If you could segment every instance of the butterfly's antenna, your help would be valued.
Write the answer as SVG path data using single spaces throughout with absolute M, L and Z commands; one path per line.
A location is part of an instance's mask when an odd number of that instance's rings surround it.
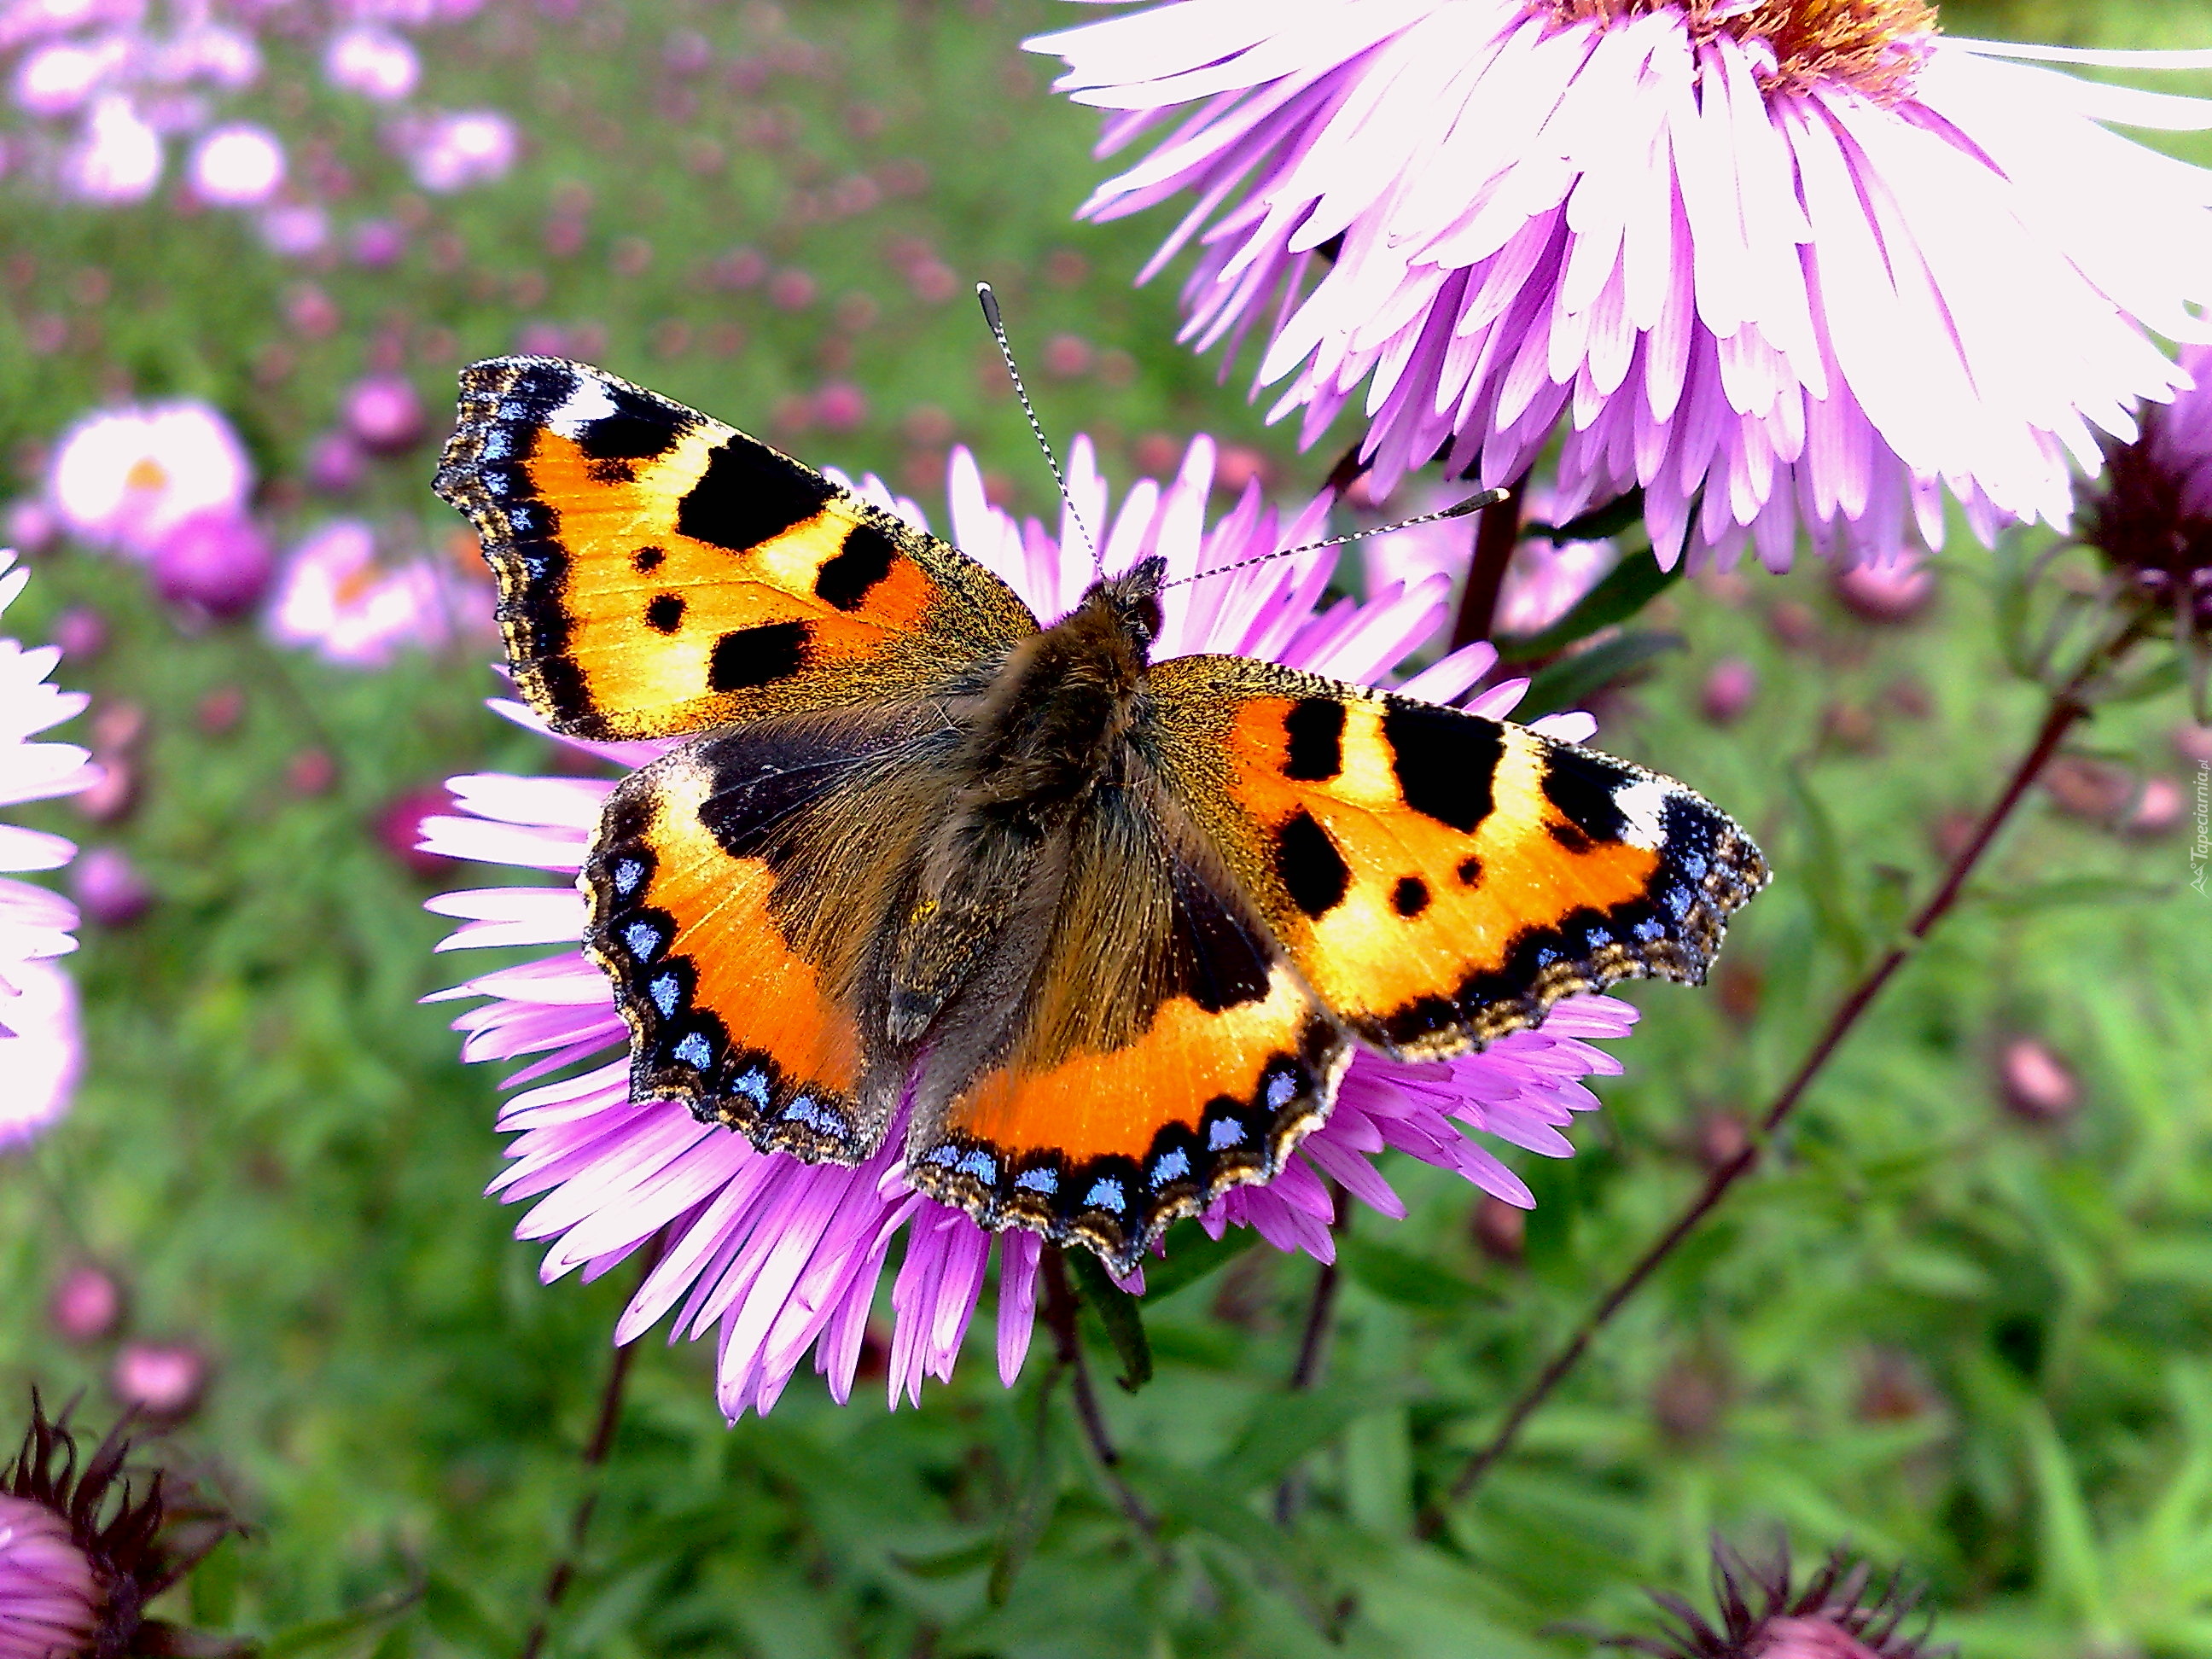
M 1071 520 L 1083 538 L 1091 555 L 1095 576 L 1103 574 L 1103 556 L 1075 506 L 1066 480 L 1027 393 L 1014 358 L 993 289 L 987 282 L 977 282 L 976 295 L 1028 422 L 1048 464 Z
M 1163 588 L 1176 586 L 1283 557 L 1341 545 L 1423 524 L 1464 516 L 1505 501 L 1510 492 L 1502 488 L 1492 488 L 1443 509 L 1420 514 L 1375 527 L 1286 548 L 1197 572 L 1163 584 Z

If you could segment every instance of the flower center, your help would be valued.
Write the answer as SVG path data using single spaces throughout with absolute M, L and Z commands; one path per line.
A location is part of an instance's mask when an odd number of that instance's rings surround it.
M 168 481 L 167 472 L 157 461 L 149 457 L 140 457 L 133 461 L 126 472 L 125 482 L 127 489 L 133 491 L 154 492 L 165 489 Z
M 1869 96 L 1886 100 L 1904 95 L 1918 60 L 1909 46 L 1937 28 L 1936 7 L 1928 0 L 1540 0 L 1564 21 L 1594 21 L 1602 25 L 1662 9 L 1682 13 L 1693 39 L 1704 41 L 1723 33 L 1740 41 L 1763 40 L 1773 55 L 1776 67 L 1763 78 L 1766 91 L 1794 90 L 1816 82 L 1843 83 Z

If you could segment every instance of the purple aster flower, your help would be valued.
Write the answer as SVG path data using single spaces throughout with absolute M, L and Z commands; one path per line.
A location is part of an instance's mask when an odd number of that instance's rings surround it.
M 2099 550 L 2118 571 L 2125 573 L 2142 596 L 2158 606 L 2179 606 L 2181 596 L 2190 596 L 2183 614 L 2198 637 L 2212 632 L 2212 345 L 2185 348 L 2181 366 L 2196 378 L 2196 387 L 2169 404 L 2144 410 L 2141 435 L 2132 443 L 2108 445 L 2105 480 L 2090 495 L 2082 538 Z
M 58 1118 L 67 1108 L 82 1061 L 74 984 L 51 960 L 75 950 L 76 908 L 52 890 L 0 876 L 0 1152 L 27 1142 Z M 82 694 L 64 692 L 46 681 L 60 654 L 53 647 L 27 651 L 13 638 L 0 638 L 0 807 L 69 795 L 90 788 L 101 774 L 78 745 L 30 741 L 35 735 L 77 714 L 89 700 Z M 0 872 L 49 871 L 66 866 L 76 849 L 61 836 L 0 823 Z M 0 612 L 4 612 L 28 580 L 27 569 L 14 568 L 14 552 L 0 550 Z
M 2164 400 L 2186 381 L 2146 337 L 2202 337 L 2191 306 L 2212 296 L 2212 176 L 2119 138 L 2109 125 L 2212 125 L 2212 104 L 2093 83 L 2015 58 L 2067 54 L 1941 37 L 1923 0 L 1333 0 L 1275 9 L 1237 0 L 1173 0 L 1032 40 L 1070 64 L 1060 88 L 1108 112 L 1103 152 L 1156 137 L 1151 154 L 1099 187 L 1081 211 L 1107 220 L 1186 195 L 1189 206 L 1146 274 L 1194 243 L 1183 337 L 1200 349 L 1261 335 L 1257 386 L 1281 386 L 1275 416 L 1301 408 L 1309 443 L 1357 398 L 1378 494 L 1433 457 L 1493 483 L 1516 478 L 1560 434 L 1560 484 L 1571 509 L 1639 488 L 1659 557 L 1729 564 L 1748 545 L 1773 567 L 1789 562 L 1800 530 L 1846 559 L 1893 555 L 1909 532 L 1940 542 L 1947 488 L 1985 540 L 2003 521 L 2067 519 L 2069 460 L 2095 468 L 2099 433 L 2132 437 L 2136 399 Z
M 125 1656 L 234 1653 L 234 1646 L 205 1642 L 145 1614 L 150 1602 L 185 1577 L 235 1526 L 220 1510 L 175 1488 L 161 1471 L 134 1484 L 143 1472 L 125 1468 L 131 1446 L 118 1425 L 80 1462 L 80 1447 L 64 1412 L 59 1419 L 48 1419 L 34 1394 L 31 1422 L 15 1462 L 0 1474 L 0 1659 L 125 1659 Z
M 1801 1584 L 1795 1583 L 1785 1540 L 1769 1561 L 1753 1563 L 1723 1544 L 1716 1543 L 1711 1570 L 1716 1618 L 1710 1620 L 1677 1595 L 1653 1592 L 1653 1597 L 1674 1625 L 1662 1637 L 1609 1637 L 1601 1644 L 1651 1656 L 1651 1659 L 1948 1659 L 1956 1648 L 1929 1644 L 1925 1620 L 1914 1620 L 1922 1593 L 1897 1571 L 1877 1579 L 1870 1566 L 1838 1549 Z
M 428 908 L 463 922 L 440 948 L 557 946 L 551 954 L 472 978 L 438 998 L 485 998 L 458 1019 L 466 1060 L 523 1060 L 498 1126 L 515 1136 L 493 1191 L 508 1200 L 535 1200 L 518 1234 L 550 1242 L 541 1277 L 600 1276 L 659 1235 L 664 1249 L 616 1327 L 623 1344 L 670 1317 L 671 1338 L 716 1336 L 719 1405 L 730 1419 L 770 1408 L 810 1350 L 836 1399 L 848 1399 L 875 1294 L 892 1270 L 889 1397 L 917 1401 L 925 1376 L 948 1379 L 996 1255 L 999 1374 L 1011 1384 L 1027 1354 L 1036 1310 L 1041 1239 L 1024 1231 L 987 1234 L 963 1212 L 925 1198 L 905 1180 L 901 1125 L 858 1167 L 803 1164 L 669 1103 L 630 1103 L 626 1029 L 604 973 L 581 953 L 585 905 L 573 884 L 612 783 L 585 778 L 472 775 L 452 781 L 459 815 L 425 820 L 424 848 L 449 857 L 551 872 L 561 885 L 507 885 L 441 895 Z M 1561 1128 L 1598 1102 L 1581 1079 L 1621 1067 L 1590 1041 L 1626 1036 L 1637 1013 L 1620 1000 L 1586 994 L 1559 1003 L 1543 1024 L 1451 1061 L 1412 1066 L 1361 1054 L 1346 1075 L 1330 1117 L 1268 1186 L 1234 1188 L 1200 1218 L 1211 1232 L 1248 1224 L 1278 1248 L 1333 1260 L 1331 1182 L 1394 1218 L 1406 1209 L 1371 1159 L 1389 1147 L 1450 1170 L 1515 1206 L 1533 1203 L 1527 1188 L 1468 1128 L 1551 1157 L 1571 1152 Z M 1448 621 L 1450 577 L 1438 573 L 1322 605 L 1336 556 L 1319 550 L 1164 591 L 1159 655 L 1230 650 L 1368 684 L 1387 676 Z M 1109 573 L 1158 553 L 1173 578 L 1311 539 L 1322 532 L 1331 499 L 1324 495 L 1285 525 L 1253 481 L 1225 516 L 1205 522 L 1217 450 L 1201 436 L 1171 482 L 1139 481 L 1114 514 L 1089 441 L 1079 438 L 1070 452 L 1069 487 L 1085 523 L 1097 528 Z M 951 527 L 959 545 L 1006 579 L 1041 618 L 1065 615 L 1093 580 L 1083 538 L 994 509 L 972 456 L 956 450 L 950 466 Z M 1403 682 L 1410 694 L 1441 702 L 1463 698 L 1497 659 L 1486 643 L 1455 653 Z M 636 768 L 665 750 L 663 744 L 562 742 L 601 759 Z M 1506 714 L 1526 687 L 1522 680 L 1489 687 L 1464 705 L 1492 717 Z M 1579 742 L 1595 728 L 1587 714 L 1564 714 L 1538 723 L 1552 735 Z M 860 493 L 919 525 L 921 511 L 868 477 Z M 518 703 L 494 703 L 519 725 L 544 729 Z

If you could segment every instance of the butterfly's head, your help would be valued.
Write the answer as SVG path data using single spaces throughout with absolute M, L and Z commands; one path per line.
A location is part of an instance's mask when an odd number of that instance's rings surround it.
M 1142 560 L 1125 572 L 1100 579 L 1087 592 L 1082 604 L 1086 607 L 1095 606 L 1110 612 L 1143 653 L 1148 653 L 1162 627 L 1163 615 L 1158 596 L 1166 568 L 1166 559 L 1155 556 Z

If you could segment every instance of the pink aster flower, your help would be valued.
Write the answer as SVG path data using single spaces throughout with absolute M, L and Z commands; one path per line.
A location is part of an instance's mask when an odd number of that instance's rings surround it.
M 118 1426 L 86 1453 L 70 1424 L 68 1412 L 49 1419 L 33 1394 L 31 1420 L 15 1460 L 0 1472 L 0 1659 L 63 1659 L 234 1650 L 146 1616 L 147 1606 L 186 1576 L 235 1526 L 225 1514 L 165 1474 L 126 1467 L 131 1447 Z
M 74 987 L 50 960 L 76 949 L 76 911 L 68 901 L 46 888 L 0 876 L 0 1151 L 27 1141 L 65 1111 L 76 1081 L 81 1054 Z M 100 776 L 84 748 L 30 739 L 79 713 L 88 701 L 83 694 L 64 692 L 46 681 L 60 654 L 52 647 L 27 651 L 13 638 L 0 638 L 0 807 L 59 797 L 88 789 Z M 0 823 L 0 872 L 51 871 L 66 865 L 76 849 L 61 836 Z M 14 565 L 13 551 L 0 551 L 0 612 L 3 612 L 27 584 L 28 572 Z
M 1502 635 L 1529 635 L 1542 632 L 1565 616 L 1620 561 L 1620 547 L 1610 539 L 1557 543 L 1531 535 L 1516 547 L 1499 590 L 1492 630 Z M 1444 572 L 1456 580 L 1464 577 L 1471 559 L 1475 532 L 1470 520 L 1438 520 L 1385 532 L 1363 544 L 1368 591 L 1432 572 Z M 1382 507 L 1393 516 L 1413 517 L 1442 510 L 1465 498 L 1465 487 L 1434 483 L 1401 492 Z M 1530 522 L 1553 525 L 1572 517 L 1553 489 L 1530 490 L 1524 512 Z
M 1031 41 L 1068 62 L 1060 88 L 1109 112 L 1102 151 L 1156 137 L 1151 154 L 1099 187 L 1081 211 L 1107 220 L 1181 197 L 1188 206 L 1146 274 L 1194 243 L 1184 337 L 1201 349 L 1261 334 L 1258 386 L 1281 387 L 1273 414 L 1302 409 L 1309 443 L 1356 398 L 1379 493 L 1435 455 L 1491 483 L 1517 477 L 1556 436 L 1570 507 L 1640 489 L 1658 555 L 1728 564 L 1747 546 L 1783 567 L 1800 534 L 1850 559 L 1942 537 L 1945 489 L 1984 539 L 2003 521 L 2067 519 L 2069 460 L 2095 469 L 2099 433 L 2131 437 L 2136 399 L 2163 400 L 2187 381 L 2147 337 L 2202 337 L 2193 307 L 2212 296 L 2212 176 L 2116 137 L 2110 126 L 2212 126 L 2212 104 L 2094 83 L 2016 59 L 2057 53 L 1941 37 L 1923 0 L 1334 0 L 1272 9 L 1240 0 L 1170 0 Z
M 404 130 L 399 141 L 420 186 L 434 192 L 447 193 L 501 179 L 512 168 L 520 155 L 520 137 L 514 125 L 505 115 L 489 110 L 440 114 Z
M 490 1189 L 508 1201 L 534 1200 L 518 1234 L 550 1242 L 540 1276 L 598 1278 L 660 1235 L 664 1249 L 616 1326 L 623 1344 L 668 1318 L 672 1334 L 718 1341 L 718 1402 L 729 1419 L 770 1408 L 810 1351 L 836 1399 L 848 1399 L 878 1284 L 892 1273 L 889 1397 L 917 1401 L 925 1376 L 948 1379 L 996 1257 L 998 1370 L 1011 1384 L 1029 1350 L 1042 1242 L 1024 1231 L 992 1234 L 913 1189 L 903 1175 L 901 1126 L 859 1167 L 802 1164 L 668 1103 L 630 1103 L 627 1032 L 605 975 L 580 952 L 586 908 L 573 884 L 612 784 L 595 778 L 471 775 L 452 781 L 458 815 L 426 820 L 424 848 L 452 858 L 547 871 L 559 885 L 506 885 L 441 895 L 428 908 L 463 922 L 440 948 L 553 947 L 550 954 L 471 978 L 439 997 L 483 999 L 457 1020 L 467 1060 L 524 1061 L 499 1121 L 511 1162 Z M 1330 1117 L 1267 1187 L 1235 1188 L 1201 1218 L 1212 1232 L 1248 1224 L 1278 1248 L 1333 1260 L 1331 1181 L 1385 1215 L 1406 1212 L 1373 1157 L 1389 1147 L 1455 1172 L 1512 1205 L 1528 1206 L 1529 1190 L 1469 1129 L 1553 1157 L 1571 1152 L 1561 1128 L 1597 1103 L 1582 1079 L 1621 1068 L 1590 1041 L 1626 1036 L 1636 1011 L 1610 998 L 1583 995 L 1557 1005 L 1541 1029 L 1515 1033 L 1478 1054 L 1417 1066 L 1363 1054 L 1350 1066 Z M 1322 550 L 1165 590 L 1159 656 L 1207 650 L 1242 652 L 1368 684 L 1389 675 L 1448 620 L 1450 578 L 1440 574 L 1322 605 L 1336 556 Z M 1068 483 L 1112 572 L 1159 553 L 1173 578 L 1322 534 L 1329 497 L 1283 524 L 1253 482 L 1225 516 L 1205 522 L 1217 450 L 1200 437 L 1170 483 L 1138 482 L 1114 513 L 1086 439 L 1072 447 Z M 975 460 L 961 449 L 950 464 L 951 526 L 959 545 L 1006 579 L 1042 619 L 1065 615 L 1091 581 L 1091 559 L 1070 526 L 1016 521 L 988 503 Z M 1462 699 L 1496 660 L 1481 644 L 1454 653 L 1403 683 L 1414 696 Z M 644 765 L 664 744 L 570 744 L 624 767 Z M 1496 716 L 1512 708 L 1526 682 L 1490 687 L 1465 706 Z M 856 487 L 877 503 L 920 524 L 920 511 L 870 477 Z M 1578 742 L 1595 727 L 1586 714 L 1540 722 L 1552 734 Z M 522 726 L 543 729 L 519 704 L 493 705 Z

